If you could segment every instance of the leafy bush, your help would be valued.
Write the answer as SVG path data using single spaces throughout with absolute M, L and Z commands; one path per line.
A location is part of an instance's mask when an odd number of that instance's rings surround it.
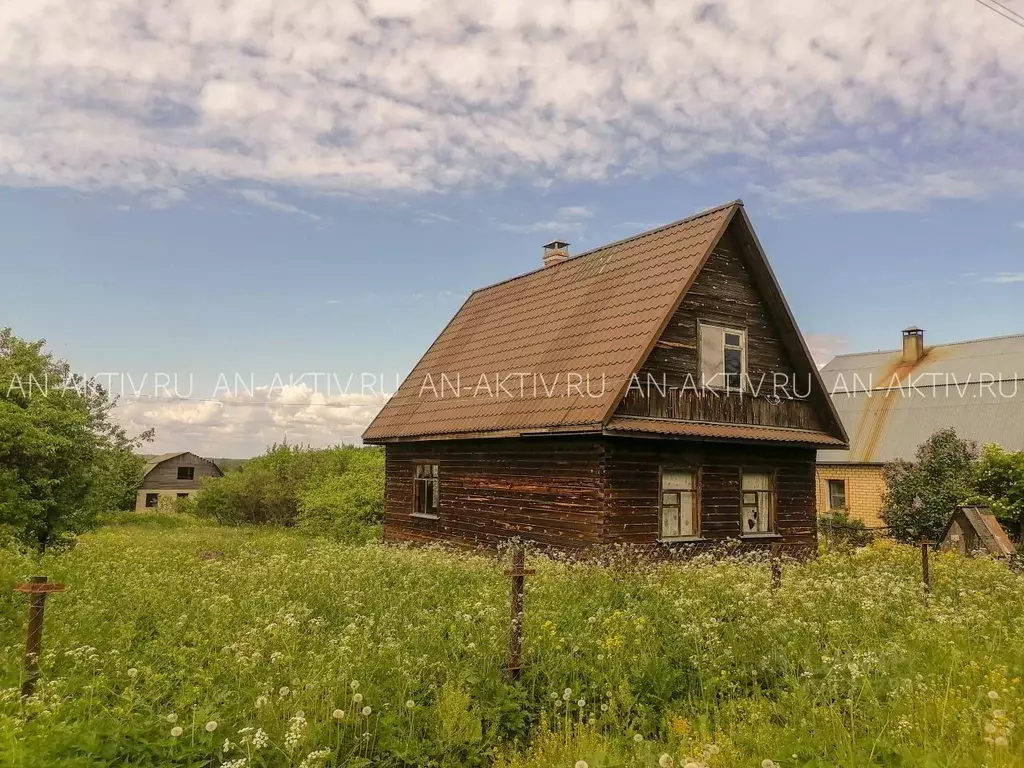
M 906 542 L 915 542 L 923 538 L 934 540 L 940 536 L 956 507 L 963 503 L 973 495 L 972 479 L 973 463 L 978 454 L 976 444 L 958 437 L 954 429 L 944 429 L 936 432 L 917 449 L 915 462 L 900 460 L 887 464 L 884 469 L 886 487 L 881 515 L 896 539 Z
M 300 446 L 274 445 L 262 456 L 250 460 L 237 470 L 218 478 L 208 478 L 184 508 L 226 524 L 271 524 L 301 527 L 315 533 L 330 535 L 346 540 L 365 540 L 373 537 L 383 515 L 384 456 L 380 448 L 344 446 L 327 449 L 311 449 Z
M 867 546 L 874 538 L 873 534 L 867 529 L 863 521 L 851 518 L 847 512 L 840 510 L 836 510 L 818 517 L 818 533 L 823 537 L 828 548 L 845 549 Z
M 1024 532 L 1024 452 L 1009 452 L 994 444 L 988 444 L 983 447 L 980 455 L 975 463 L 972 476 L 972 484 L 978 502 L 988 505 L 1001 523 L 1008 528 L 1012 535 L 1019 536 Z

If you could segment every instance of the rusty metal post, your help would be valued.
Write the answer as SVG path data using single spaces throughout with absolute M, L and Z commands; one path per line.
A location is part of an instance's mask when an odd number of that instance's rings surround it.
M 24 678 L 21 690 L 22 697 L 27 698 L 33 695 L 39 674 L 39 659 L 41 655 L 44 623 L 45 600 L 48 594 L 64 591 L 65 586 L 61 584 L 49 583 L 46 576 L 31 576 L 28 582 L 17 586 L 16 590 L 29 595 L 28 624 L 24 662 Z
M 524 592 L 525 576 L 535 571 L 525 569 L 525 550 L 521 544 L 517 544 L 514 549 L 512 567 L 508 572 L 511 580 L 510 619 L 509 651 L 505 673 L 506 679 L 510 682 L 515 682 L 520 678 L 522 665 L 522 637 L 524 606 Z
M 781 544 L 772 544 L 772 550 L 771 569 L 773 590 L 777 590 L 781 588 L 782 580 L 782 548 Z
M 925 594 L 929 594 L 931 590 L 930 575 L 929 552 L 929 540 L 921 540 L 920 544 L 922 565 L 922 581 Z

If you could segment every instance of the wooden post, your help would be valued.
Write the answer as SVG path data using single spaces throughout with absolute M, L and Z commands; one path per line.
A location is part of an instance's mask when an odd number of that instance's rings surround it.
M 515 682 L 520 679 L 522 664 L 521 658 L 522 648 L 522 633 L 524 609 L 524 590 L 525 576 L 535 571 L 525 569 L 525 552 L 523 546 L 517 543 L 513 551 L 513 558 L 512 567 L 508 572 L 511 579 L 510 618 L 510 630 L 508 659 L 505 673 L 506 679 L 510 682 Z
M 771 563 L 772 583 L 773 589 L 777 590 L 781 588 L 782 580 L 782 545 L 777 543 L 772 545 L 772 556 Z
M 929 554 L 929 541 L 923 539 L 920 543 L 921 550 L 922 570 L 922 581 L 924 592 L 927 594 L 931 592 Z
M 16 590 L 29 595 L 28 623 L 24 661 L 24 678 L 21 691 L 22 697 L 26 698 L 33 695 L 39 673 L 39 659 L 41 655 L 44 623 L 45 600 L 48 594 L 64 591 L 66 586 L 49 582 L 46 576 L 31 576 L 28 582 L 17 586 Z

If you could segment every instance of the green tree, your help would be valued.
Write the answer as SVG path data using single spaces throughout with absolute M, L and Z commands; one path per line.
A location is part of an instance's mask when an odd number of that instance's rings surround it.
M 985 444 L 974 467 L 972 481 L 978 501 L 987 504 L 998 518 L 1018 535 L 1024 531 L 1024 452 L 1009 452 L 995 444 Z
M 10 328 L 0 329 L 0 533 L 27 549 L 40 553 L 67 542 L 93 525 L 98 513 L 125 503 L 141 475 L 141 463 L 134 458 L 134 450 L 152 437 L 152 430 L 132 439 L 114 422 L 111 412 L 117 402 L 98 383 L 73 372 L 69 364 L 44 351 L 45 341 L 27 342 L 15 336 Z
M 940 535 L 956 507 L 971 497 L 973 493 L 972 483 L 973 463 L 978 454 L 976 444 L 958 437 L 954 429 L 943 429 L 936 432 L 918 447 L 914 461 L 897 460 L 886 465 L 883 471 L 886 484 L 881 515 L 896 539 L 907 542 L 914 542 L 923 538 L 934 540 Z
M 221 477 L 207 479 L 193 499 L 192 508 L 195 514 L 229 524 L 271 524 L 300 527 L 313 532 L 348 540 L 363 540 L 375 536 L 383 514 L 384 459 L 380 448 L 345 446 L 321 449 L 289 445 L 273 445 L 263 455 L 249 460 L 240 468 Z

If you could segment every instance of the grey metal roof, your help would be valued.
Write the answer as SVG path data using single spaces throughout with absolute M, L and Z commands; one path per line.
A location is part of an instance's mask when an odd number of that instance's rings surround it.
M 953 427 L 960 436 L 982 443 L 998 443 L 1008 450 L 1024 450 L 1024 334 L 926 347 L 925 355 L 918 363 L 904 364 L 899 350 L 837 356 L 820 373 L 850 437 L 850 450 L 823 450 L 818 452 L 818 462 L 887 462 L 898 458 L 912 459 L 918 446 L 939 428 Z

